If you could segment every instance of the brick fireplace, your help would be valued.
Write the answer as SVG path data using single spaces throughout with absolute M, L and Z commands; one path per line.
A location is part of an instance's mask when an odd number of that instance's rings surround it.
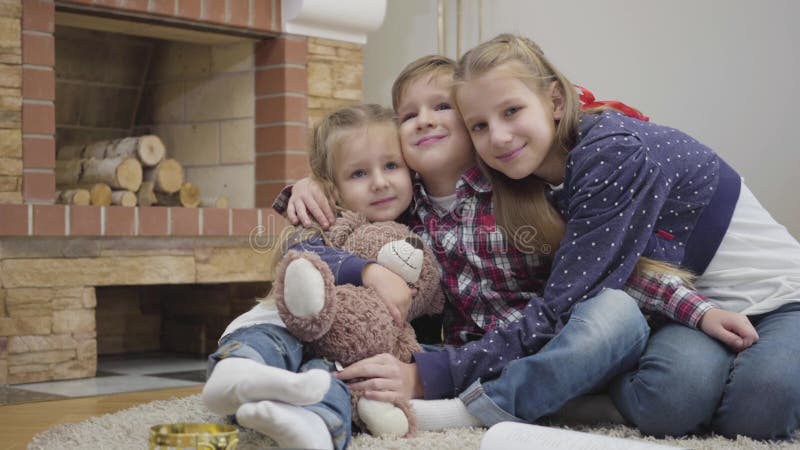
M 135 286 L 188 286 L 183 292 L 191 293 L 194 285 L 206 285 L 220 292 L 237 291 L 236 283 L 269 283 L 267 268 L 273 242 L 286 222 L 268 208 L 280 188 L 306 174 L 305 149 L 308 124 L 327 110 L 361 100 L 361 44 L 283 33 L 280 0 L 0 0 L 0 385 L 94 376 L 98 346 L 97 290 L 125 286 L 146 293 L 155 291 Z M 160 135 L 170 156 L 180 160 L 188 179 L 209 195 L 226 195 L 231 208 L 80 206 L 56 204 L 56 150 L 66 145 L 147 133 Z

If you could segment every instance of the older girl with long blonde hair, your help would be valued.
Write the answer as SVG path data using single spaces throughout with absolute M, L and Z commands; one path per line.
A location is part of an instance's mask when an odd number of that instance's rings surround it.
M 685 133 L 608 110 L 582 111 L 575 86 L 550 63 L 536 43 L 521 36 L 501 35 L 465 53 L 456 72 L 455 98 L 485 171 L 492 180 L 498 222 L 517 245 L 549 245 L 557 247 L 552 274 L 544 293 L 545 304 L 533 314 L 543 315 L 542 333 L 568 317 L 574 305 L 602 290 L 619 288 L 635 270 L 665 270 L 669 265 L 694 274 L 696 289 L 722 307 L 705 311 L 699 325 L 718 324 L 710 336 L 691 328 L 668 323 L 654 332 L 637 370 L 620 377 L 612 386 L 612 396 L 623 415 L 648 434 L 677 436 L 706 429 L 731 437 L 741 434 L 760 439 L 789 438 L 800 423 L 800 266 L 800 244 L 768 214 L 743 183 L 740 176 L 713 151 Z M 731 334 L 742 342 L 730 349 L 710 337 L 726 340 Z M 513 240 L 532 226 L 538 232 L 533 240 Z

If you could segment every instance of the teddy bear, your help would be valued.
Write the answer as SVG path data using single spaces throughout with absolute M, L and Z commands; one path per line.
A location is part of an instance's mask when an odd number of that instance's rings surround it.
M 389 311 L 374 289 L 350 284 L 334 286 L 334 277 L 329 267 L 315 253 L 290 251 L 285 254 L 276 268 L 274 287 L 275 303 L 287 329 L 302 341 L 309 355 L 326 358 L 346 366 L 362 359 L 382 353 L 390 353 L 403 362 L 411 362 L 412 353 L 422 351 L 412 327 L 408 322 L 399 327 L 391 316 Z M 368 222 L 363 215 L 345 211 L 326 234 L 330 244 L 366 259 L 371 259 L 398 274 L 417 291 L 412 300 L 407 321 L 422 316 L 441 313 L 444 306 L 444 296 L 440 283 L 440 275 L 435 256 L 407 226 L 394 222 Z M 388 403 L 369 400 L 353 392 L 353 420 L 361 428 L 377 436 L 409 436 L 416 430 L 416 421 L 409 402 Z

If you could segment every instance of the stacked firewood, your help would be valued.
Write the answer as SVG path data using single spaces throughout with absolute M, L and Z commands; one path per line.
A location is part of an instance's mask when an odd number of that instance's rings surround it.
M 185 180 L 183 167 L 177 160 L 166 157 L 166 149 L 160 138 L 154 134 L 135 137 L 127 137 L 115 140 L 94 142 L 86 145 L 71 145 L 60 148 L 57 154 L 56 168 L 57 202 L 65 204 L 105 206 L 109 205 L 132 206 L 151 206 L 156 205 L 194 207 L 201 205 L 201 195 L 198 186 Z M 227 207 L 227 198 L 220 197 L 215 199 L 203 201 L 203 206 Z

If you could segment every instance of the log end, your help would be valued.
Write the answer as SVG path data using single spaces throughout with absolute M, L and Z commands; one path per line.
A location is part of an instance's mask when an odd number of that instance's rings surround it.
M 171 194 L 178 192 L 181 188 L 184 182 L 184 170 L 180 163 L 174 159 L 164 159 L 156 168 L 156 190 Z
M 114 191 L 112 194 L 112 204 L 122 206 L 128 207 L 132 207 L 137 205 L 137 197 L 135 193 L 130 191 Z
M 84 189 L 78 189 L 73 195 L 71 199 L 71 205 L 78 205 L 85 206 L 90 205 L 91 198 L 89 190 Z
M 166 152 L 165 146 L 159 137 L 155 135 L 147 135 L 139 137 L 138 156 L 144 167 L 151 167 L 155 166 L 165 158 Z
M 117 167 L 116 172 L 117 180 L 120 187 L 130 191 L 137 191 L 141 185 L 143 178 L 143 172 L 141 162 L 134 158 L 127 158 Z
M 198 207 L 200 203 L 200 192 L 199 187 L 190 182 L 185 182 L 182 186 L 179 194 L 181 206 L 188 207 L 194 208 Z
M 112 199 L 112 189 L 107 184 L 103 183 L 96 183 L 91 187 L 90 191 L 91 205 L 98 206 L 107 206 L 111 205 Z

